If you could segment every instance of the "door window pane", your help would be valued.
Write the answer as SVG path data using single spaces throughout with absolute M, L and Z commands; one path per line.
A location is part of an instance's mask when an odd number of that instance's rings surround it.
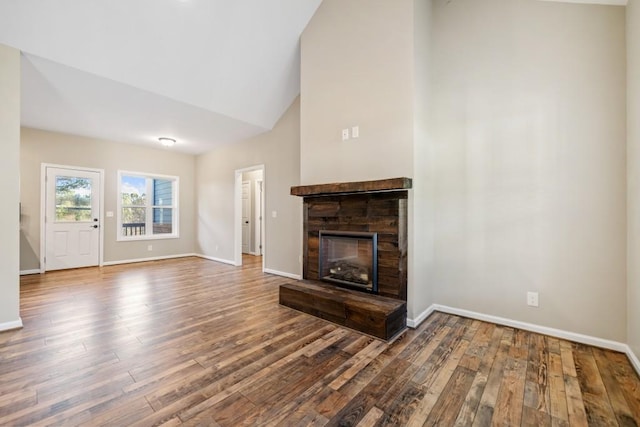
M 74 177 L 56 176 L 56 189 L 55 202 L 56 208 L 55 221 L 60 222 L 74 222 L 91 221 L 92 217 L 91 196 L 92 198 L 91 183 L 91 179 L 86 178 Z

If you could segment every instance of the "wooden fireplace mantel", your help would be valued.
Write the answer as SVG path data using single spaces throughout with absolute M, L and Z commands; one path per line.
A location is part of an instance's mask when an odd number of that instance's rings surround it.
M 324 196 L 344 194 L 363 193 L 412 189 L 412 178 L 402 177 L 400 178 L 395 178 L 379 180 L 354 182 L 334 183 L 311 185 L 299 186 L 291 187 L 290 194 L 296 196 L 300 196 L 304 197 L 311 196 Z

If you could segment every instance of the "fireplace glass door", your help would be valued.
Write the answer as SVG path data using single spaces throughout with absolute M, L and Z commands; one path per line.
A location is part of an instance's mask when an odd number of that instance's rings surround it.
M 329 231 L 319 231 L 319 277 L 323 280 L 341 286 L 369 292 L 377 293 L 377 233 Z

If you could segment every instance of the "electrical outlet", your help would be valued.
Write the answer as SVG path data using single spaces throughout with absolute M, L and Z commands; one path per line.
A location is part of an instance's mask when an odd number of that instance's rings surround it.
M 342 130 L 342 141 L 345 141 L 349 139 L 349 129 L 347 128 Z
M 528 306 L 537 307 L 539 306 L 539 297 L 538 292 L 527 292 L 527 304 Z
M 153 249 L 152 245 L 148 245 L 147 248 L 148 251 L 152 251 Z

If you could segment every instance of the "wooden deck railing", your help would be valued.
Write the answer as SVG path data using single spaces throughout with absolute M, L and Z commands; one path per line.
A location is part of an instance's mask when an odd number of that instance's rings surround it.
M 145 223 L 125 223 L 127 224 L 122 224 L 122 235 L 125 236 L 133 236 L 144 235 L 145 233 Z

